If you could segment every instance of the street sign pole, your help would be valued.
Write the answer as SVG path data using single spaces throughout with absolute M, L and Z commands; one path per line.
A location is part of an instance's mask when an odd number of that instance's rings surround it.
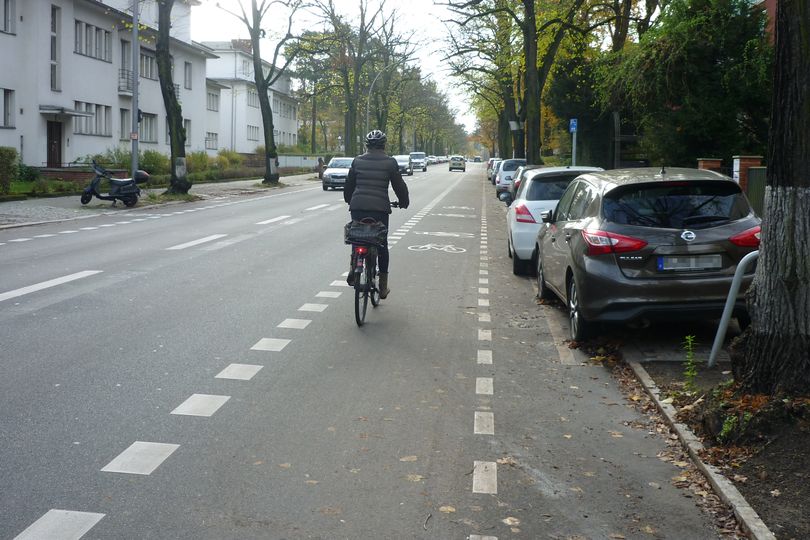
M 572 161 L 571 165 L 576 167 L 576 156 L 577 134 L 577 118 L 572 118 L 569 122 L 569 131 L 573 134 L 572 149 Z

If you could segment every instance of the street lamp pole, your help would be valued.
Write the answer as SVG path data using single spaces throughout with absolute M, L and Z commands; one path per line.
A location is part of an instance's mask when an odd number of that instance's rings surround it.
M 396 62 L 386 66 L 381 70 L 377 74 L 373 80 L 370 86 L 367 98 L 367 102 L 365 122 L 365 130 L 367 134 L 369 131 L 369 124 L 370 102 L 370 98 L 373 91 L 374 86 L 377 80 L 382 73 L 388 69 L 397 65 L 402 62 Z

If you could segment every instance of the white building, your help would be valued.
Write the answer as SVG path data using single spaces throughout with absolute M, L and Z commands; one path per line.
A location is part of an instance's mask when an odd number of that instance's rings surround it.
M 202 42 L 213 51 L 215 56 L 207 61 L 207 77 L 221 85 L 221 98 L 219 104 L 221 124 L 218 140 L 219 147 L 224 147 L 242 153 L 253 153 L 257 146 L 264 145 L 261 111 L 254 79 L 251 46 L 249 40 L 233 40 L 226 42 Z M 296 145 L 298 132 L 298 103 L 291 95 L 290 78 L 286 75 L 279 78 L 270 88 L 270 101 L 273 114 L 275 141 L 277 145 Z M 265 70 L 269 70 L 271 64 L 264 62 Z
M 132 49 L 129 6 L 133 0 L 0 0 L 0 146 L 16 147 L 24 163 L 34 166 L 57 166 L 119 146 L 129 149 L 132 102 Z M 173 7 L 172 48 L 175 88 L 181 102 L 187 130 L 187 151 L 206 149 L 206 137 L 220 128 L 208 128 L 213 116 L 207 112 L 210 86 L 206 80 L 206 60 L 213 57 L 212 51 L 190 41 L 190 7 L 199 0 L 180 0 Z M 156 150 L 169 155 L 165 109 L 160 91 L 155 56 L 155 31 L 141 31 L 139 107 L 142 113 L 139 135 L 140 150 Z M 157 0 L 143 0 L 140 22 L 153 28 L 157 26 Z

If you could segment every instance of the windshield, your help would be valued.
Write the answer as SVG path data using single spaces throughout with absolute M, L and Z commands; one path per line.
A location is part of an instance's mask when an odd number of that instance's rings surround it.
M 577 177 L 581 173 L 549 176 L 537 176 L 531 179 L 524 198 L 531 201 L 548 200 L 558 200 L 573 179 Z
M 419 152 L 414 152 L 410 154 L 410 157 L 413 159 L 417 159 L 424 160 L 426 155 L 425 153 Z
M 407 163 L 410 159 L 410 157 L 406 155 L 396 155 L 398 156 L 394 156 L 394 157 L 398 163 Z
M 329 163 L 329 168 L 350 168 L 352 164 L 353 160 L 352 158 L 333 158 Z
M 614 190 L 606 195 L 603 202 L 603 212 L 606 220 L 620 224 L 667 228 L 705 228 L 744 218 L 751 212 L 747 201 L 736 184 L 729 182 L 669 182 L 661 184 L 644 184 L 625 186 Z

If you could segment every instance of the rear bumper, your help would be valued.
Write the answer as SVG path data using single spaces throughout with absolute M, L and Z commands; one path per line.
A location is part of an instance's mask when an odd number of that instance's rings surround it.
M 341 179 L 337 180 L 332 179 L 326 180 L 328 179 L 323 179 L 323 185 L 327 187 L 344 187 L 345 183 L 345 179 Z
M 534 223 L 525 223 L 514 221 L 511 225 L 511 238 L 513 249 L 519 258 L 525 260 L 531 259 L 534 252 L 538 232 L 541 225 Z

